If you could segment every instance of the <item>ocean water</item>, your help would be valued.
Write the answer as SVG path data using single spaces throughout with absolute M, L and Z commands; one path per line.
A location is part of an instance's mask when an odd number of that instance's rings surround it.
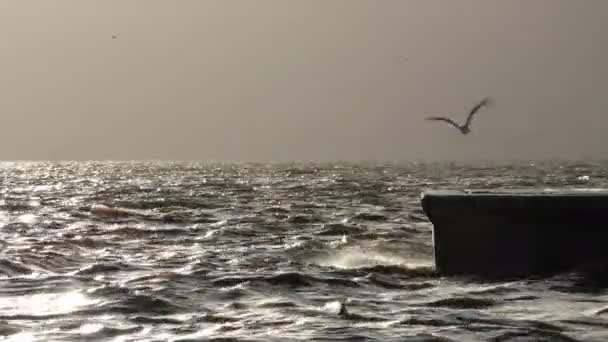
M 0 341 L 604 341 L 608 340 L 608 272 L 585 273 L 574 271 L 545 278 L 487 282 L 474 278 L 437 276 L 432 267 L 431 225 L 419 206 L 421 190 L 436 188 L 608 187 L 608 164 L 601 163 L 439 164 L 392 163 L 382 164 L 226 164 L 151 162 L 6 162 L 0 164 Z

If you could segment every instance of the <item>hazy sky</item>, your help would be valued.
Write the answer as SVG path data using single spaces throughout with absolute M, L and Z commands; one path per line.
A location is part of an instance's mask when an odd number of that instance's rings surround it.
M 175 159 L 265 161 L 306 160 L 388 160 L 486 158 L 602 158 L 607 156 L 608 100 L 608 1 L 604 0 L 272 0 L 70 0 L 1 0 L 0 7 L 0 159 Z M 460 120 L 484 95 L 494 97 L 494 105 L 479 112 L 471 135 L 463 136 L 446 125 L 424 121 L 427 115 L 453 115 Z

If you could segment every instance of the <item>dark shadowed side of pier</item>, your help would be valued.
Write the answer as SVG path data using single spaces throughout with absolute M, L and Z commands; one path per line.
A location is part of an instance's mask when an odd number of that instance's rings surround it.
M 608 190 L 589 190 L 521 190 L 499 191 L 443 191 L 435 190 L 424 192 L 422 196 L 422 206 L 433 225 L 434 260 L 437 271 L 444 275 L 515 276 L 540 275 L 563 271 L 585 264 L 608 261 Z

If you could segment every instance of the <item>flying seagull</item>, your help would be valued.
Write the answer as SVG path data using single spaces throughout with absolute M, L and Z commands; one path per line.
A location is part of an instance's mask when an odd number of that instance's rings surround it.
M 466 134 L 470 133 L 470 126 L 472 122 L 474 114 L 483 106 L 489 105 L 491 99 L 485 98 L 480 102 L 476 106 L 472 108 L 467 117 L 466 121 L 462 126 L 453 120 L 449 118 L 443 117 L 427 117 L 426 120 L 433 121 L 444 121 L 450 124 L 459 129 L 462 134 Z

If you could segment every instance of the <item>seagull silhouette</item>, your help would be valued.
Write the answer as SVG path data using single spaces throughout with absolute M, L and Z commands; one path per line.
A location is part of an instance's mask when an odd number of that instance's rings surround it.
M 444 121 L 450 124 L 459 129 L 461 133 L 466 135 L 471 132 L 470 126 L 472 122 L 474 114 L 482 107 L 490 104 L 490 98 L 486 97 L 474 107 L 472 109 L 469 113 L 467 117 L 466 121 L 462 126 L 453 120 L 449 118 L 443 117 L 434 117 L 436 116 L 427 117 L 426 120 L 433 121 Z

